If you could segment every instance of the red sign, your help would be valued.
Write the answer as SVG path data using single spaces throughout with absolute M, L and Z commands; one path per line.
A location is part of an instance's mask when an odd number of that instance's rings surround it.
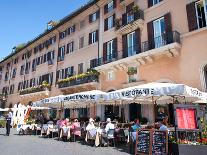
M 177 108 L 176 111 L 177 116 L 178 128 L 181 129 L 197 129 L 196 116 L 196 109 L 191 109 L 181 108 Z

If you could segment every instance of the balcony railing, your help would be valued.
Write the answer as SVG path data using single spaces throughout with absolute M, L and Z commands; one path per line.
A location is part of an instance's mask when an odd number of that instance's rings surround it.
M 129 24 L 133 23 L 133 22 L 138 20 L 140 19 L 144 20 L 144 12 L 141 10 L 133 11 L 132 9 L 132 11 L 128 13 L 124 13 L 122 16 L 122 20 L 117 22 L 116 25 L 116 30 L 118 30 L 124 27 Z
M 138 47 L 137 45 L 129 47 L 128 47 L 123 51 L 115 52 L 115 50 L 113 55 L 107 55 L 107 56 L 105 59 L 104 57 L 97 59 L 97 65 L 93 65 L 95 66 L 99 66 L 112 62 L 128 57 L 136 55 L 153 49 L 159 48 L 166 45 L 173 43 L 180 43 L 180 33 L 176 31 L 172 31 L 174 32 L 164 33 L 160 36 L 156 37 L 150 41 L 146 41 L 141 43 L 141 47 Z
M 89 75 L 91 76 L 82 77 L 84 78 L 79 78 L 68 81 L 62 81 L 58 83 L 58 88 L 65 88 L 78 85 L 84 84 L 92 82 L 98 82 L 99 80 L 99 76 L 97 75 Z

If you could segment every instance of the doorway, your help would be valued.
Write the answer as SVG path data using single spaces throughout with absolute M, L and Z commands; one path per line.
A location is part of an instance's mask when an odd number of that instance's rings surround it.
M 129 120 L 132 121 L 133 121 L 137 118 L 139 118 L 140 120 L 141 116 L 141 105 L 136 103 L 133 103 L 129 105 Z

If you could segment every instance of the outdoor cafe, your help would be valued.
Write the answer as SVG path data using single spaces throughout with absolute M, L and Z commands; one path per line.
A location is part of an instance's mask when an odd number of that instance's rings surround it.
M 32 107 L 26 107 L 20 104 L 15 106 L 12 110 L 13 112 L 13 125 L 17 124 L 17 129 L 20 134 L 31 134 L 40 135 L 40 137 L 50 137 L 58 140 L 71 141 L 85 141 L 88 145 L 97 146 L 110 146 L 117 147 L 120 145 L 124 145 L 131 154 L 167 154 L 185 154 L 187 149 L 189 154 L 194 154 L 207 150 L 207 134 L 206 111 L 207 94 L 196 89 L 183 84 L 159 83 L 150 83 L 141 85 L 118 90 L 106 93 L 99 90 L 90 91 L 67 95 L 63 95 L 44 99 L 33 103 Z M 104 121 L 101 121 L 98 117 L 81 120 L 73 115 L 69 118 L 64 118 L 63 109 L 75 109 L 79 108 L 95 107 L 99 105 L 126 105 L 133 103 L 141 105 L 147 105 L 152 116 L 151 121 L 141 122 L 140 118 L 135 119 L 133 122 L 122 122 L 116 119 L 108 118 Z M 51 109 L 57 109 L 59 113 L 59 119 L 45 119 L 44 114 L 48 112 Z M 96 109 L 94 108 L 92 112 L 96 113 Z M 168 112 L 164 111 L 167 106 Z

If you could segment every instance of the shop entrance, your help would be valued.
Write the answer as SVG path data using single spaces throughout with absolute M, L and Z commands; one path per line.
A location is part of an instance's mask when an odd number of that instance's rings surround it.
M 140 120 L 141 116 L 141 105 L 136 103 L 133 103 L 129 105 L 129 120 L 132 121 L 133 121 L 137 118 L 139 118 Z

